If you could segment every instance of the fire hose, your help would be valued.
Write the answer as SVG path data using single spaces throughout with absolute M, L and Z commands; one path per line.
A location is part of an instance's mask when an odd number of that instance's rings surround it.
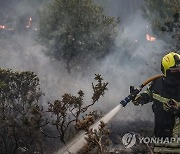
M 160 74 L 162 75 L 157 75 L 152 77 L 148 79 L 142 84 L 138 87 L 139 88 L 134 89 L 134 86 L 130 86 L 130 94 L 126 97 L 124 98 L 126 99 L 121 100 L 120 104 L 124 107 L 132 100 L 133 100 L 140 91 L 148 84 L 154 80 L 155 80 L 164 76 L 165 75 Z
M 137 88 L 135 90 L 133 86 L 130 87 L 130 94 L 126 97 L 120 103 L 120 105 L 118 105 L 105 115 L 98 121 L 90 127 L 90 128 L 98 130 L 98 127 L 100 123 L 100 121 L 103 121 L 104 123 L 108 123 L 119 111 L 121 108 L 126 106 L 130 101 L 134 99 L 139 92 L 149 83 L 156 79 L 163 77 L 165 75 L 157 75 L 148 79 L 141 85 Z M 82 133 L 72 141 L 65 147 L 64 147 L 58 151 L 57 152 L 56 154 L 67 154 L 72 153 L 77 154 L 87 142 L 86 143 L 85 137 L 86 135 L 84 131 L 83 133 Z

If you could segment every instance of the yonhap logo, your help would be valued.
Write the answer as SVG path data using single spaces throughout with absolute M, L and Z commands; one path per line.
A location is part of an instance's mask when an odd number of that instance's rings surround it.
M 125 148 L 129 148 L 133 146 L 136 142 L 136 138 L 135 134 L 131 132 L 132 133 L 127 133 L 123 136 L 122 141 L 125 147 Z
M 180 143 L 180 137 L 174 138 L 176 137 L 170 137 L 172 138 L 166 137 L 145 137 L 141 136 L 138 134 L 136 134 L 132 132 L 128 133 L 126 133 L 122 138 L 122 142 L 125 147 L 126 148 L 130 148 L 135 145 L 136 141 L 137 142 L 140 144 L 163 144 L 167 146 L 170 145 L 174 144 L 175 145 L 179 145 Z

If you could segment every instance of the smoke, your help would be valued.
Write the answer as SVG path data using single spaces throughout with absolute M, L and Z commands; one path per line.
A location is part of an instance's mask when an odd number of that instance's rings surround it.
M 109 90 L 106 94 L 105 98 L 102 102 L 107 104 L 98 107 L 100 108 L 104 108 L 106 111 L 106 107 L 111 108 L 117 105 L 120 101 L 120 100 L 125 98 L 129 93 L 129 86 L 133 84 L 136 88 L 144 82 L 148 78 L 161 73 L 160 68 L 160 64 L 162 56 L 167 52 L 167 46 L 162 40 L 156 38 L 152 31 L 151 25 L 147 20 L 143 18 L 142 13 L 140 10 L 140 4 L 138 9 L 132 14 L 130 14 L 123 16 L 124 22 L 123 20 L 119 28 L 119 33 L 116 39 L 116 43 L 117 47 L 114 52 L 104 59 L 98 71 L 102 74 L 104 78 L 108 80 L 109 84 Z M 148 120 L 153 121 L 152 103 L 142 106 L 137 107 L 129 103 L 126 108 L 122 109 L 120 113 L 117 115 L 115 120 L 128 120 Z M 146 36 L 148 34 L 149 34 L 157 39 L 153 42 L 147 41 Z M 109 1 L 108 13 L 111 6 Z M 127 4 L 123 7 L 127 10 Z M 125 4 L 121 0 L 121 5 Z M 116 9 L 114 12 L 118 12 Z M 147 87 L 142 90 L 144 91 Z M 135 6 L 136 8 L 139 6 Z
M 36 73 L 40 79 L 41 88 L 45 94 L 48 102 L 59 98 L 65 93 L 70 93 L 74 95 L 81 89 L 85 92 L 85 102 L 89 104 L 93 92 L 91 86 L 95 72 L 96 73 L 102 74 L 103 78 L 109 83 L 109 89 L 105 94 L 105 95 L 94 108 L 106 112 L 116 106 L 123 98 L 129 94 L 129 86 L 133 85 L 136 87 L 149 77 L 160 73 L 160 60 L 164 52 L 165 45 L 162 40 L 157 40 L 154 42 L 150 42 L 146 40 L 146 34 L 154 35 L 148 22 L 144 19 L 139 11 L 142 4 L 138 1 L 138 6 L 132 9 L 132 14 L 128 14 L 123 10 L 127 10 L 131 2 L 123 1 L 108 1 L 98 4 L 103 4 L 106 13 L 109 15 L 119 16 L 123 7 L 122 20 L 119 29 L 118 37 L 116 39 L 116 48 L 113 48 L 111 53 L 104 59 L 98 62 L 93 66 L 87 70 L 80 73 L 76 73 L 69 75 L 66 70 L 63 63 L 54 61 L 45 55 L 43 51 L 44 47 L 40 46 L 34 39 L 34 31 L 32 32 L 10 36 L 8 40 L 2 38 L 0 41 L 1 50 L 0 51 L 0 67 L 5 68 L 10 68 L 16 71 L 32 71 Z M 134 120 L 138 119 L 145 120 L 153 120 L 152 116 L 151 104 L 145 105 L 141 107 L 135 107 L 130 103 L 116 116 L 117 120 Z M 26 12 L 26 8 L 25 5 L 19 4 L 16 10 L 20 10 L 17 17 Z M 112 6 L 116 6 L 117 3 L 122 5 L 113 10 Z M 33 8 L 28 8 L 29 12 L 33 11 Z M 126 8 L 122 6 L 126 4 Z
M 118 17 L 120 17 L 123 22 L 127 20 L 129 17 L 130 16 L 135 13 L 139 11 L 140 10 L 144 0 L 125 0 L 127 1 L 121 0 L 95 0 L 94 2 L 98 4 L 99 5 L 103 6 L 104 10 L 104 12 L 108 15 L 113 16 L 117 18 Z

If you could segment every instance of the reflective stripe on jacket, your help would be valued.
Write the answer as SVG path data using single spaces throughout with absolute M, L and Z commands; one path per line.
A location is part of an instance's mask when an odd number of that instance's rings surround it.
M 180 137 L 180 112 L 179 115 L 177 115 L 172 112 L 166 111 L 163 104 L 167 103 L 172 99 L 176 101 L 178 105 L 178 108 L 180 108 L 180 86 L 174 94 L 173 91 L 171 91 L 170 87 L 165 87 L 167 86 L 163 83 L 165 79 L 161 78 L 152 82 L 152 83 L 149 87 L 144 93 L 148 95 L 145 97 L 145 102 L 147 103 L 151 101 L 153 101 L 153 106 L 152 106 L 154 114 L 155 122 L 155 126 L 154 131 L 155 137 L 162 137 L 164 138 L 169 137 L 167 138 L 176 137 Z M 171 143 L 169 144 L 161 145 L 155 144 L 154 147 L 154 152 L 175 153 L 180 153 L 180 148 L 179 146 L 180 144 Z

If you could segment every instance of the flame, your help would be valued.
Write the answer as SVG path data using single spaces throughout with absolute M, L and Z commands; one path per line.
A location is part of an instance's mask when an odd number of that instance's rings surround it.
M 26 28 L 30 28 L 32 25 L 32 18 L 30 17 L 28 22 L 28 26 L 27 24 Z
M 152 42 L 156 40 L 156 38 L 148 34 L 146 34 L 146 38 L 147 40 Z
M 36 31 L 40 30 L 38 28 L 34 28 L 35 32 Z
M 0 25 L 0 29 L 5 29 L 5 26 L 4 25 Z
M 8 28 L 8 27 L 4 25 L 0 25 L 0 29 L 8 30 L 12 31 L 10 30 L 15 30 L 12 28 Z
M 3 29 L 1 30 L 6 30 L 13 31 L 15 29 L 7 27 L 6 25 L 1 25 L 0 23 L 0 30 Z M 26 27 L 27 29 L 32 28 L 32 17 L 29 17 L 28 23 L 27 23 Z M 37 28 L 35 28 L 33 29 L 30 30 L 38 31 L 40 29 Z

